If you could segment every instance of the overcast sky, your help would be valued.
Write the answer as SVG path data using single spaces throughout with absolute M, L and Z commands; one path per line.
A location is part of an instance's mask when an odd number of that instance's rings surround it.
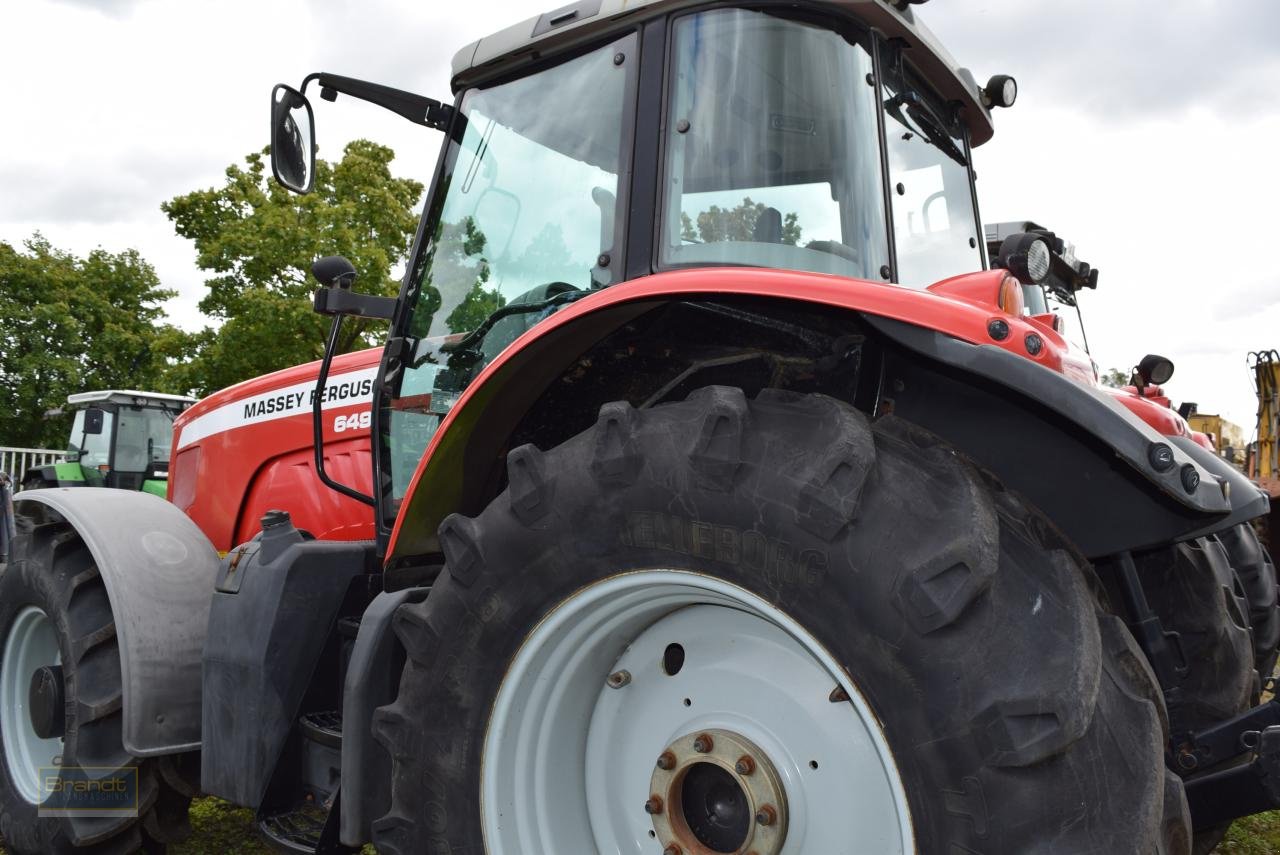
M 1272 257 L 1280 196 L 1280 3 L 1275 0 L 932 0 L 918 13 L 980 81 L 999 71 L 1018 77 L 1021 97 L 1014 109 L 997 113 L 997 137 L 975 154 L 984 220 L 1035 219 L 1076 244 L 1080 257 L 1102 270 L 1100 289 L 1082 299 L 1093 356 L 1103 368 L 1128 368 L 1149 351 L 1172 357 L 1178 368 L 1168 392 L 1250 428 L 1256 407 L 1245 361 L 1248 350 L 1280 347 L 1279 275 Z M 441 98 L 448 97 L 448 62 L 461 44 L 545 9 L 538 3 L 486 0 L 459 3 L 321 0 L 14 0 L 0 4 L 3 127 L 0 137 L 0 241 L 18 244 L 37 231 L 69 251 L 138 249 L 180 295 L 168 308 L 176 323 L 198 328 L 203 277 L 189 243 L 177 237 L 158 205 L 175 195 L 219 183 L 225 166 L 266 145 L 270 87 L 319 69 L 367 79 Z M 321 156 L 335 157 L 348 139 L 365 136 L 393 146 L 398 173 L 428 180 L 441 137 L 370 106 L 343 99 L 316 109 Z

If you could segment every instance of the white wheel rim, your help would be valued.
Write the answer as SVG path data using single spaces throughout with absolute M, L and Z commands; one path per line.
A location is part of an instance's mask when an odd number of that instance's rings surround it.
M 656 759 L 671 741 L 695 731 L 722 729 L 742 735 L 762 749 L 779 774 L 788 800 L 789 826 L 780 855 L 820 852 L 906 853 L 915 851 L 904 787 L 880 725 L 854 683 L 822 645 L 789 616 L 752 593 L 717 579 L 686 571 L 648 570 L 621 574 L 593 584 L 560 603 L 524 641 L 501 684 L 485 736 L 481 776 L 482 824 L 488 855 L 516 855 L 533 852 L 657 855 L 664 849 L 644 808 Z M 663 671 L 663 653 L 671 642 L 683 645 L 686 662 L 674 677 Z M 609 675 L 626 671 L 628 684 L 616 689 L 605 684 Z M 849 702 L 831 702 L 830 695 L 838 685 L 849 697 Z
M 28 697 L 32 675 L 40 667 L 60 664 L 60 650 L 54 625 L 45 612 L 34 606 L 27 606 L 17 614 L 8 634 L 0 664 L 0 729 L 9 776 L 20 796 L 30 804 L 39 804 L 43 799 L 39 784 L 41 768 L 55 767 L 63 751 L 63 740 L 57 737 L 45 739 L 37 735 L 31 722 Z

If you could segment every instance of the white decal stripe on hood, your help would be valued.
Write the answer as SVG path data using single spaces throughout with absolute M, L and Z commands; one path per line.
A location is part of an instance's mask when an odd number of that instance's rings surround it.
M 178 445 L 179 450 L 206 437 L 237 428 L 301 414 L 309 414 L 312 410 L 312 394 L 316 384 L 313 380 L 273 390 L 225 404 L 194 419 L 182 427 Z M 377 375 L 377 367 L 330 376 L 327 380 L 322 410 L 372 402 L 372 387 Z

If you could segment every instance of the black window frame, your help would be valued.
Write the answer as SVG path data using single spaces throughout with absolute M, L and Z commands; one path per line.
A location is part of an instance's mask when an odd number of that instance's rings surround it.
M 710 11 L 737 9 L 772 12 L 785 19 L 821 25 L 866 50 L 871 58 L 877 101 L 883 101 L 879 60 L 879 45 L 883 40 L 875 30 L 854 14 L 830 7 L 816 10 L 791 3 L 767 2 L 713 3 L 709 2 L 676 10 L 650 24 L 662 23 L 663 51 L 659 121 L 654 124 L 658 138 L 656 154 L 649 162 L 654 170 L 653 183 L 656 189 L 654 203 L 649 207 L 651 222 L 647 235 L 647 266 L 643 275 L 681 269 L 696 269 L 707 265 L 660 265 L 659 260 L 662 237 L 662 216 L 667 199 L 665 178 L 669 136 L 666 132 L 670 108 L 674 34 L 676 23 L 682 18 Z M 876 109 L 881 174 L 884 191 L 881 200 L 887 228 L 886 247 L 890 270 L 896 270 L 896 253 L 894 248 L 890 201 L 887 192 L 889 187 L 887 150 L 885 146 L 882 109 Z M 834 18 L 840 23 L 839 27 L 829 26 Z
M 452 118 L 442 140 L 407 263 L 390 328 L 377 373 L 370 428 L 373 476 L 374 512 L 377 555 L 385 555 L 399 510 L 392 498 L 393 483 L 384 441 L 385 414 L 390 411 L 393 389 L 403 378 L 404 361 L 414 347 L 408 330 L 420 291 L 422 267 L 433 246 L 431 235 L 442 213 L 445 195 L 439 192 L 442 181 L 457 159 L 453 143 L 465 127 L 462 106 L 468 92 L 494 87 L 560 65 L 631 36 L 634 45 L 624 52 L 623 64 L 630 63 L 624 84 L 618 192 L 615 208 L 615 231 L 622 236 L 607 266 L 613 285 L 625 280 L 636 165 L 634 141 L 638 115 L 637 104 L 643 51 L 642 26 L 633 24 L 599 34 L 599 38 L 542 56 L 537 62 L 475 81 L 455 93 Z

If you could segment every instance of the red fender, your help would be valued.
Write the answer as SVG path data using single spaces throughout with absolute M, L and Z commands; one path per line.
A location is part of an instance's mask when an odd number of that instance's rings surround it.
M 468 441 L 481 423 L 500 433 L 500 422 L 513 424 L 535 399 L 551 376 L 593 343 L 628 320 L 669 299 L 720 296 L 748 296 L 781 298 L 877 315 L 932 329 L 970 343 L 996 345 L 1089 386 L 1096 384 L 1092 363 L 1047 325 L 1004 313 L 992 302 L 1005 271 L 984 271 L 943 281 L 927 291 L 824 274 L 757 268 L 703 268 L 660 273 L 615 285 L 581 299 L 525 332 L 481 372 L 443 419 L 417 469 L 397 515 L 387 559 L 436 551 L 435 531 L 444 516 L 456 509 L 466 471 Z M 998 320 L 1008 327 L 1008 335 L 997 341 L 988 331 L 989 323 Z M 1037 355 L 1028 354 L 1027 341 L 1034 334 L 1042 343 Z

